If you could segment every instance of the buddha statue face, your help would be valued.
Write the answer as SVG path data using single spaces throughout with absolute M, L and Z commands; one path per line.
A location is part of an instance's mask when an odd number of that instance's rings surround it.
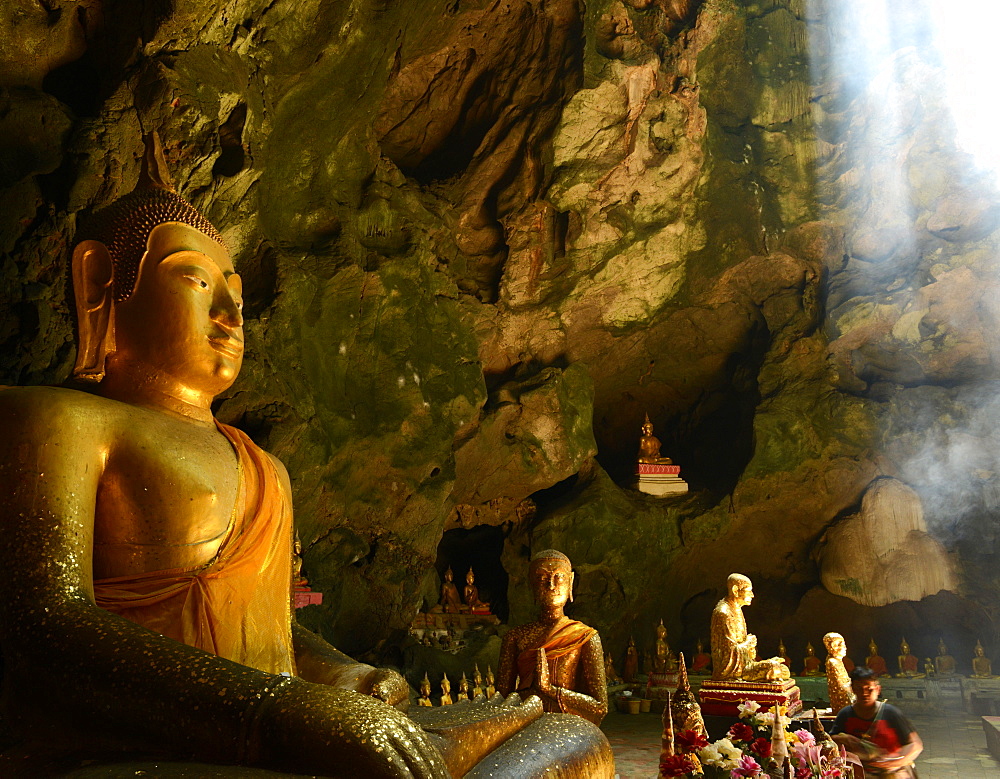
M 869 644 L 869 652 L 871 656 L 877 656 L 878 652 L 878 648 L 876 644 L 872 638 Z
M 900 650 L 902 655 L 910 655 L 910 648 L 908 644 L 904 638 L 900 645 Z
M 824 643 L 829 656 L 842 659 L 846 654 L 846 646 L 845 641 L 841 635 L 837 633 L 828 633 L 824 638 Z
M 467 584 L 472 585 L 474 582 L 475 578 L 473 570 L 470 568 L 466 575 L 466 580 Z
M 738 606 L 742 607 L 751 605 L 754 595 L 752 584 L 749 579 L 737 574 L 730 576 L 729 589 L 732 599 Z
M 662 641 L 666 638 L 667 631 L 664 624 L 663 624 L 662 620 L 656 628 L 656 634 L 658 639 Z
M 976 657 L 984 657 L 985 653 L 984 649 L 981 643 L 977 642 L 974 651 Z
M 176 222 L 157 225 L 150 234 L 134 291 L 130 297 L 115 306 L 115 349 L 108 359 L 108 372 L 124 370 L 154 373 L 186 390 L 205 393 L 213 397 L 230 386 L 240 370 L 243 354 L 242 282 L 223 246 L 189 225 Z
M 544 607 L 549 606 L 564 606 L 568 600 L 572 600 L 572 589 L 574 578 L 570 565 L 564 561 L 556 559 L 541 559 L 532 563 L 529 573 L 529 578 L 535 600 Z
M 939 656 L 943 656 L 947 654 L 947 647 L 944 642 L 942 637 L 939 641 L 938 648 Z
M 643 435 L 647 437 L 652 435 L 653 429 L 653 425 L 647 421 L 642 426 L 642 431 Z

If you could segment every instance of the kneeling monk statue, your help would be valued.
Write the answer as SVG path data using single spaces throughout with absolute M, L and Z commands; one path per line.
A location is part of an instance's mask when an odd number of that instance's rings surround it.
M 529 565 L 529 581 L 536 603 L 540 604 L 541 612 L 537 621 L 511 629 L 504 637 L 501 645 L 497 690 L 506 696 L 516 690 L 521 696 L 536 695 L 542 699 L 546 711 L 577 714 L 599 725 L 609 710 L 602 644 L 596 630 L 564 615 L 565 604 L 572 599 L 573 574 L 570 559 L 557 550 L 545 550 L 534 555 Z
M 240 776 L 244 769 L 200 768 L 190 762 L 267 768 L 322 776 L 423 777 L 510 775 L 504 768 L 538 760 L 527 756 L 539 741 L 550 743 L 547 762 L 561 776 L 611 776 L 610 748 L 597 728 L 576 718 L 542 715 L 539 700 L 464 704 L 463 714 L 435 727 L 432 709 L 424 709 L 423 728 L 391 705 L 405 700 L 409 690 L 400 675 L 355 662 L 295 623 L 290 610 L 293 531 L 289 481 L 284 466 L 241 432 L 212 418 L 212 398 L 231 386 L 241 366 L 244 348 L 241 283 L 219 234 L 195 209 L 168 188 L 161 158 L 151 152 L 145 164 L 153 183 L 99 212 L 73 253 L 73 283 L 78 315 L 79 351 L 75 375 L 93 381 L 89 391 L 44 387 L 9 388 L 0 393 L 0 489 L 5 497 L 0 512 L 0 648 L 4 663 L 3 707 L 5 730 L 0 770 L 2 777 L 68 775 L 85 762 L 94 776 L 101 765 L 186 763 L 187 775 Z
M 764 660 L 756 660 L 757 639 L 755 635 L 748 633 L 742 608 L 751 604 L 754 595 L 750 579 L 743 575 L 734 573 L 727 578 L 727 596 L 718 602 L 712 613 L 711 622 L 712 680 L 776 681 L 790 678 L 790 671 L 779 656 Z

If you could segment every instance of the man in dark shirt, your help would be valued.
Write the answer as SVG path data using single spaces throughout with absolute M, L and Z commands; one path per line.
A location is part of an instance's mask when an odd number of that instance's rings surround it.
M 853 705 L 846 706 L 838 714 L 831 732 L 835 741 L 860 757 L 867 777 L 913 777 L 912 764 L 923 749 L 921 739 L 901 712 L 893 706 L 879 700 L 881 686 L 874 671 L 864 666 L 858 666 L 850 674 L 852 690 L 856 699 Z

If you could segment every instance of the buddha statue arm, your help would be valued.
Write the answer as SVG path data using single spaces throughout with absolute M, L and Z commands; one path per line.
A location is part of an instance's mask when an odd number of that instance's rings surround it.
M 517 667 L 518 646 L 516 638 L 518 629 L 514 628 L 504 635 L 502 640 L 497 674 L 494 688 L 505 697 L 509 695 L 517 689 L 518 672 Z
M 91 570 L 95 511 L 102 472 L 111 447 L 113 423 L 99 399 L 67 390 L 32 388 L 0 393 L 0 486 L 6 498 L 0 512 L 5 542 L 0 547 L 0 637 L 5 665 L 4 703 L 25 739 L 75 740 L 93 750 L 104 747 L 233 764 L 249 764 L 322 775 L 347 772 L 368 776 L 447 776 L 446 765 L 429 737 L 392 707 L 360 694 L 254 670 L 165 638 L 95 606 Z
M 354 691 L 375 697 L 390 704 L 404 709 L 409 700 L 409 688 L 402 676 L 391 669 L 382 669 L 358 662 L 341 652 L 314 633 L 293 621 L 292 632 L 297 672 L 300 677 L 308 681 Z
M 556 702 L 558 708 L 561 712 L 576 714 L 599 725 L 608 712 L 608 702 L 606 680 L 603 659 L 603 650 L 599 635 L 595 632 L 591 638 L 580 650 L 574 687 L 562 686 L 558 684 L 559 680 L 552 678 L 547 662 L 540 662 L 536 674 L 538 681 L 537 692 L 543 699 L 548 698 Z M 545 650 L 538 650 L 542 655 Z

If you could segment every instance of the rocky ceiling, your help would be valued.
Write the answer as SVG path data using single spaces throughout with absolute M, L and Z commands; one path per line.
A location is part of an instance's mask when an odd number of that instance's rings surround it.
M 843 632 L 859 658 L 870 634 L 892 649 L 903 632 L 923 657 L 943 634 L 957 657 L 970 656 L 976 637 L 995 647 L 1000 607 L 995 542 L 1000 473 L 997 463 L 997 192 L 955 144 L 941 74 L 918 3 L 901 14 L 889 50 L 871 71 L 862 68 L 865 19 L 834 15 L 838 3 L 800 0 L 239 0 L 162 4 L 117 0 L 13 0 L 1 10 L 0 120 L 1 382 L 11 384 L 59 383 L 73 358 L 73 323 L 67 303 L 67 258 L 78 218 L 131 190 L 138 179 L 143 132 L 160 131 L 178 186 L 223 232 L 246 283 L 248 352 L 241 377 L 216 410 L 284 460 L 292 476 L 306 574 L 327 599 L 301 616 L 346 649 L 392 659 L 417 608 L 435 599 L 447 553 L 492 527 L 480 554 L 499 557 L 510 583 L 482 586 L 517 621 L 530 613 L 523 580 L 530 551 L 553 546 L 571 555 L 577 570 L 576 615 L 596 626 L 619 655 L 631 633 L 648 644 L 662 615 L 674 644 L 690 651 L 730 570 L 753 576 L 759 596 L 747 617 L 766 652 L 782 637 L 794 655 L 831 628 Z M 640 426 L 645 412 L 693 490 L 683 498 L 653 499 L 630 488 Z

